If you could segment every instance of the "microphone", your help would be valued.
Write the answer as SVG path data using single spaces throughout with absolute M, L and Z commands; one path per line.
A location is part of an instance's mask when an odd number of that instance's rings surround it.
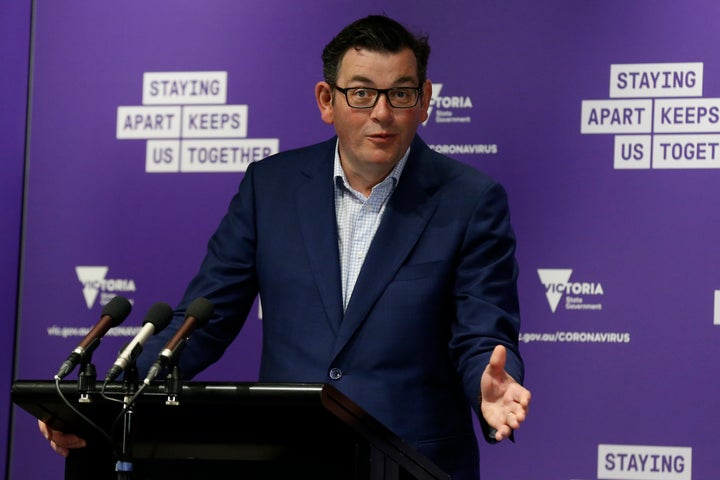
M 120 373 L 136 360 L 138 356 L 141 352 L 145 343 L 149 337 L 163 330 L 171 321 L 173 314 L 172 308 L 167 303 L 159 302 L 151 306 L 145 317 L 141 330 L 129 344 L 122 351 L 106 375 L 105 382 L 111 381 L 118 377 Z
M 101 313 L 101 318 L 80 343 L 73 351 L 65 362 L 61 366 L 55 376 L 56 380 L 60 380 L 67 376 L 81 361 L 90 356 L 108 330 L 122 323 L 128 316 L 132 308 L 131 303 L 125 298 L 121 296 L 115 296 L 105 305 Z
M 185 320 L 173 337 L 169 340 L 159 355 L 155 363 L 149 368 L 147 376 L 143 383 L 147 385 L 172 361 L 176 361 L 177 352 L 181 351 L 185 343 L 190 335 L 196 328 L 204 326 L 209 320 L 213 313 L 214 307 L 210 301 L 203 297 L 199 297 L 192 302 L 188 307 L 186 311 Z

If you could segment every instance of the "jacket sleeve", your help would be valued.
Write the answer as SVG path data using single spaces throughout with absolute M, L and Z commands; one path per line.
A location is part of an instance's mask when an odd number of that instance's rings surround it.
M 222 220 L 207 244 L 207 250 L 198 272 L 191 281 L 176 309 L 171 324 L 161 332 L 149 339 L 138 361 L 138 372 L 146 372 L 163 347 L 185 321 L 185 309 L 198 297 L 205 297 L 213 304 L 214 314 L 206 326 L 193 332 L 180 357 L 180 366 L 183 376 L 189 379 L 218 360 L 242 328 L 258 292 L 255 263 L 256 234 L 254 216 L 254 165 L 251 162 Z
M 515 257 L 516 241 L 510 221 L 510 214 L 506 192 L 500 184 L 492 183 L 480 196 L 476 206 L 469 219 L 459 258 L 454 289 L 456 314 L 450 344 L 452 354 L 463 382 L 466 397 L 479 418 L 485 439 L 492 442 L 492 432 L 480 413 L 478 402 L 481 376 L 496 345 L 504 345 L 507 350 L 506 371 L 519 383 L 523 383 L 524 367 L 518 348 L 520 321 L 517 289 L 518 265 Z

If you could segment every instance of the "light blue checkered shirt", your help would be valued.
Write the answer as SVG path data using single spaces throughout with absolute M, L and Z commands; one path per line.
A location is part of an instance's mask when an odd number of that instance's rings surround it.
M 346 309 L 359 273 L 370 245 L 380 223 L 388 200 L 399 180 L 400 176 L 408 157 L 409 149 L 384 180 L 372 188 L 370 196 L 366 198 L 363 194 L 351 188 L 341 165 L 336 144 L 334 167 L 335 203 L 342 282 L 343 308 Z

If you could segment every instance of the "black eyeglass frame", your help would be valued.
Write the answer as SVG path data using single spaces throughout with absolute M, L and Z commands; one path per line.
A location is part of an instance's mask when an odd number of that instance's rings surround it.
M 394 108 L 398 108 L 402 109 L 407 108 L 414 108 L 418 103 L 423 94 L 422 87 L 394 87 L 385 89 L 381 89 L 369 87 L 353 87 L 343 88 L 336 85 L 332 85 L 332 88 L 337 90 L 345 96 L 346 102 L 350 108 L 363 109 L 370 109 L 375 107 L 380 98 L 383 93 L 386 97 L 390 106 Z M 356 90 L 354 89 L 367 90 L 378 92 L 372 105 L 364 106 L 355 106 L 351 105 L 348 95 L 348 90 Z M 417 92 L 417 96 L 415 101 L 412 105 L 404 106 L 395 106 L 389 96 L 389 92 L 396 90 L 413 90 Z

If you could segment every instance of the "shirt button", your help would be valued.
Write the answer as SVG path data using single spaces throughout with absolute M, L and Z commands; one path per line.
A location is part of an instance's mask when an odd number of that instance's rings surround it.
M 342 371 L 338 368 L 332 368 L 329 372 L 329 377 L 333 380 L 339 380 L 342 376 Z

